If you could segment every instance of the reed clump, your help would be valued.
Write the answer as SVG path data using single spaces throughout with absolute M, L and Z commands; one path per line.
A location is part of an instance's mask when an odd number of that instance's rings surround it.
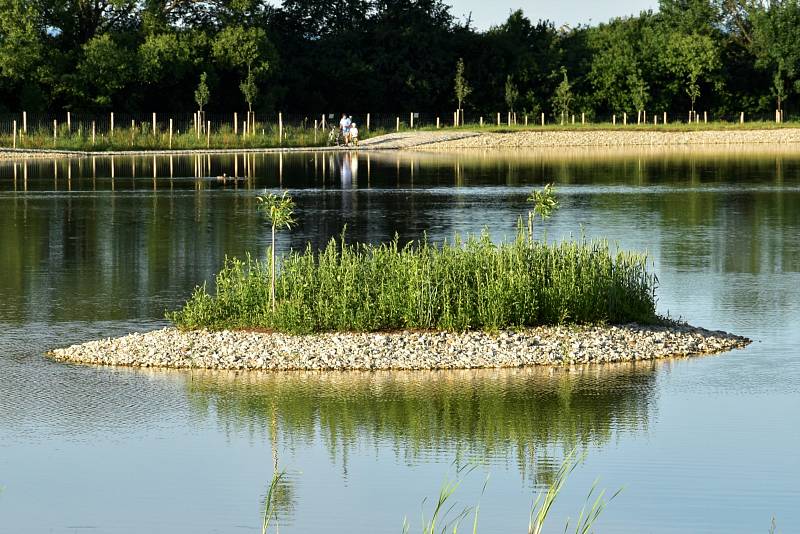
M 558 243 L 530 242 L 522 229 L 513 242 L 494 244 L 485 231 L 481 236 L 459 237 L 436 246 L 426 239 L 401 245 L 397 239 L 381 245 L 347 244 L 344 239 L 333 239 L 318 253 L 309 246 L 302 252 L 293 251 L 281 259 L 276 284 L 276 304 L 274 312 L 270 303 L 270 263 L 252 259 L 228 259 L 217 277 L 214 295 L 199 286 L 183 308 L 166 316 L 182 329 L 210 328 L 215 329 L 260 328 L 291 333 L 425 329 L 460 331 L 472 329 L 492 330 L 567 323 L 652 323 L 659 320 L 655 312 L 656 276 L 648 272 L 646 255 L 613 250 L 605 240 L 569 240 Z

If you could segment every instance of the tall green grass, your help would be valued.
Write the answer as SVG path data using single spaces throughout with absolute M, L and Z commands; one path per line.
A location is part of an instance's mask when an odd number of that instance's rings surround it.
M 269 263 L 251 259 L 228 259 L 216 278 L 216 292 L 210 295 L 204 286 L 197 289 L 182 309 L 166 315 L 182 329 L 262 328 L 293 333 L 333 331 L 375 331 L 400 329 L 485 330 L 565 323 L 650 323 L 656 321 L 655 306 L 656 276 L 648 272 L 646 255 L 612 250 L 605 240 L 572 240 L 554 244 L 528 242 L 522 229 L 511 243 L 494 244 L 486 233 L 437 245 L 424 240 L 401 245 L 397 239 L 381 245 L 350 244 L 334 239 L 317 254 L 309 246 L 302 252 L 292 252 L 282 258 L 277 281 L 277 310 L 271 311 Z

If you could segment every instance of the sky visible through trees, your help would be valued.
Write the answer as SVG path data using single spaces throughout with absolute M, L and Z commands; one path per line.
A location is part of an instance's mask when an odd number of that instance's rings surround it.
M 657 9 L 600 23 L 566 25 L 531 17 L 524 11 L 510 12 L 504 21 L 485 29 L 462 15 L 468 2 L 459 1 L 457 7 L 435 0 L 288 0 L 277 6 L 263 0 L 213 0 L 201 3 L 185 0 L 0 0 L 0 112 L 37 111 L 191 111 L 197 108 L 196 94 L 203 74 L 208 94 L 203 108 L 209 112 L 240 111 L 313 113 L 345 110 L 383 112 L 410 111 L 452 113 L 458 106 L 454 82 L 459 58 L 463 58 L 463 79 L 471 89 L 461 104 L 466 115 L 513 111 L 555 117 L 571 113 L 601 116 L 644 109 L 674 113 L 703 110 L 719 116 L 758 113 L 768 116 L 776 109 L 796 110 L 800 85 L 800 5 L 797 0 L 660 0 Z

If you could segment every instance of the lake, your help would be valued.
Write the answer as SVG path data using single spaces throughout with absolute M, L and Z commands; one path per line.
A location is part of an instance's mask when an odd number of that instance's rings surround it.
M 417 533 L 446 481 L 463 480 L 452 498 L 457 511 L 480 504 L 478 532 L 526 532 L 533 498 L 553 477 L 565 455 L 573 450 L 584 459 L 571 475 L 550 516 L 546 531 L 562 531 L 567 517 L 576 518 L 595 479 L 611 493 L 624 488 L 600 517 L 597 532 L 768 532 L 773 516 L 780 532 L 800 525 L 800 168 L 798 147 L 568 149 L 447 153 L 311 153 L 0 161 L 0 532 L 260 532 L 262 507 L 275 465 L 285 472 L 276 496 L 279 532 L 401 533 L 404 517 Z M 296 200 L 298 227 L 279 235 L 278 249 L 320 247 L 334 236 L 373 242 L 427 238 L 434 242 L 486 229 L 495 240 L 513 239 L 518 219 L 526 216 L 530 190 L 554 181 L 562 209 L 534 232 L 549 239 L 604 236 L 622 248 L 648 251 L 659 280 L 658 311 L 699 326 L 730 331 L 755 340 L 748 348 L 717 356 L 623 365 L 435 372 L 255 373 L 113 369 L 60 364 L 43 357 L 53 347 L 165 326 L 164 312 L 181 306 L 197 284 L 210 283 L 226 256 L 266 255 L 270 228 L 256 209 L 255 194 L 286 188 Z M 472 531 L 472 513 L 462 522 L 461 531 Z M 242 179 L 216 180 L 222 173 Z

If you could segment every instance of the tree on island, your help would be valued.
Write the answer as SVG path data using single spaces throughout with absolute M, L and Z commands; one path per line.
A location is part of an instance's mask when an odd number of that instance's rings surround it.
M 533 243 L 533 221 L 537 215 L 541 218 L 542 222 L 551 216 L 553 212 L 559 208 L 559 204 L 555 194 L 555 189 L 551 183 L 547 183 L 541 191 L 533 190 L 526 200 L 533 203 L 533 209 L 528 212 L 528 231 L 529 243 Z
M 462 106 L 464 101 L 472 92 L 472 89 L 467 82 L 464 76 L 464 65 L 463 58 L 459 58 L 457 63 L 454 84 L 455 95 L 458 104 L 458 108 L 457 112 L 458 116 L 458 123 L 462 125 L 464 121 L 463 116 L 463 110 Z
M 257 196 L 258 208 L 265 213 L 271 224 L 271 244 L 270 253 L 271 289 L 270 294 L 272 310 L 274 313 L 276 308 L 275 291 L 276 272 L 275 247 L 275 241 L 276 231 L 284 228 L 289 229 L 297 223 L 294 217 L 294 209 L 295 205 L 293 200 L 285 190 L 280 198 L 273 194 L 266 194 L 262 196 Z

